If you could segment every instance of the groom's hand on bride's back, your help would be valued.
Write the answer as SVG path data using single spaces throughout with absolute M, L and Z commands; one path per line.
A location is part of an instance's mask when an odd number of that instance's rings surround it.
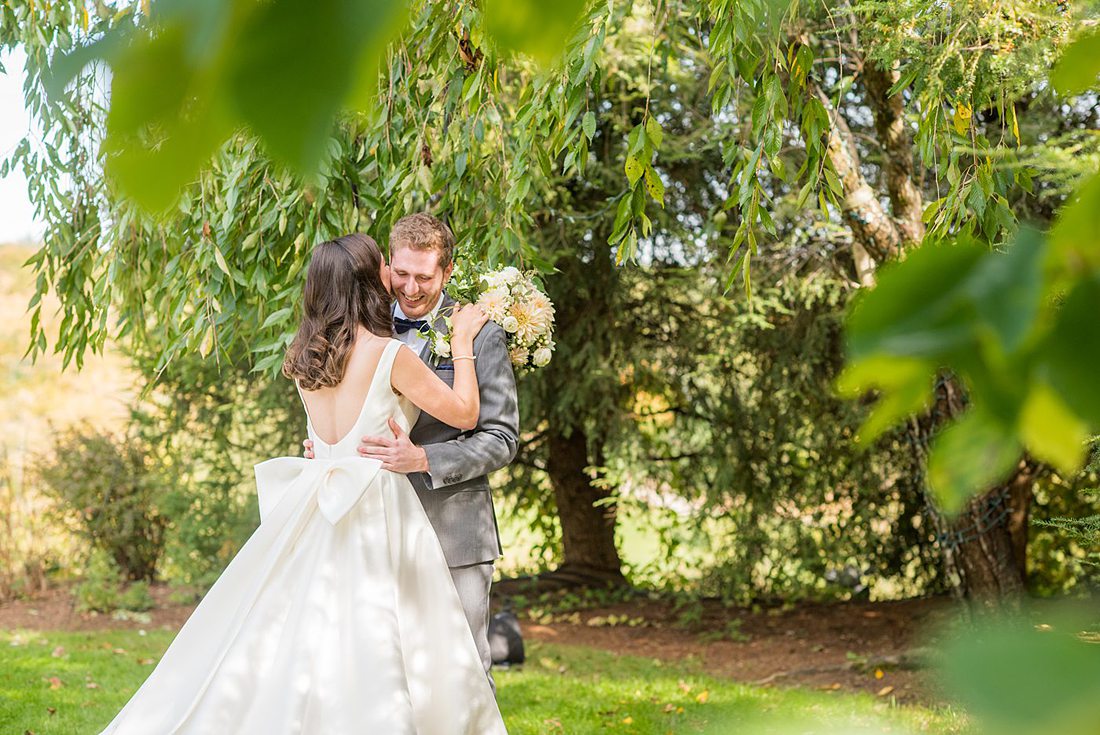
M 303 456 L 308 459 L 314 459 L 315 457 L 313 450 L 313 441 L 307 439 L 302 442 L 304 448 L 303 451 Z
M 358 454 L 363 458 L 381 460 L 383 469 L 404 474 L 430 471 L 426 454 L 423 448 L 413 443 L 405 432 L 392 417 L 387 421 L 394 438 L 374 436 L 363 436 L 357 448 Z

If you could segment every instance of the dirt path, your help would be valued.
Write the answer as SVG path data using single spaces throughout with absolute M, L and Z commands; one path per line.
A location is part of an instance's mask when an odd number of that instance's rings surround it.
M 747 683 L 780 686 L 802 686 L 830 690 L 863 691 L 900 701 L 930 703 L 938 700 L 927 673 L 914 668 L 919 662 L 928 628 L 952 616 L 951 602 L 945 598 L 879 603 L 804 604 L 789 610 L 752 611 L 741 609 L 728 610 L 717 604 L 706 606 L 701 622 L 687 631 L 677 622 L 677 613 L 666 603 L 630 603 L 581 612 L 568 622 L 558 620 L 544 624 L 528 621 L 523 630 L 528 638 L 565 644 L 596 647 L 620 653 L 669 660 L 693 660 L 709 673 Z M 619 616 L 620 624 L 606 626 L 608 616 Z M 620 621 L 634 619 L 635 626 Z
M 662 601 L 633 601 L 575 612 L 522 618 L 524 636 L 533 640 L 597 648 L 617 653 L 675 661 L 690 660 L 709 673 L 747 683 L 772 686 L 799 686 L 841 691 L 862 691 L 903 702 L 934 702 L 938 700 L 926 674 L 911 668 L 911 658 L 922 647 L 924 629 L 951 616 L 951 602 L 943 598 L 894 602 L 868 603 L 803 604 L 789 609 L 751 610 L 724 607 L 716 603 L 703 603 L 689 621 L 670 604 Z M 171 602 L 169 589 L 156 585 L 151 589 L 157 607 L 136 618 L 125 619 L 76 613 L 68 590 L 54 588 L 35 600 L 0 603 L 0 629 L 25 628 L 43 630 L 178 629 L 189 616 L 194 605 Z

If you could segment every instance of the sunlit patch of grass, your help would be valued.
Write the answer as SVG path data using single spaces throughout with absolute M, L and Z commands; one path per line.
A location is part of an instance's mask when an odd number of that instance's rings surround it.
M 501 707 L 512 735 L 550 735 L 554 733 L 585 733 L 609 731 L 650 735 L 674 734 L 749 735 L 763 734 L 887 732 L 896 733 L 968 733 L 966 717 L 952 710 L 910 706 L 895 706 L 869 695 L 755 687 L 701 674 L 690 666 L 575 647 L 535 643 L 530 646 L 528 663 L 521 669 L 496 672 Z
M 0 733 L 20 733 L 79 735 L 99 732 L 112 718 L 149 673 L 173 637 L 175 632 L 151 631 L 145 636 L 136 631 L 92 632 L 88 633 L 5 631 L 0 636 Z

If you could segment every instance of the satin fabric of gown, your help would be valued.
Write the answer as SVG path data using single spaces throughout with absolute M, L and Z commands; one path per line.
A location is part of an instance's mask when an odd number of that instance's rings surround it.
M 308 434 L 314 443 L 316 459 L 281 457 L 255 465 L 261 523 L 200 603 L 147 680 L 104 731 L 102 735 L 507 735 L 437 538 L 407 477 L 381 469 L 380 462 L 357 456 L 356 446 L 363 435 L 391 435 L 386 419 L 393 417 L 407 432 L 417 417 L 417 408 L 390 388 L 390 373 L 400 342 L 391 339 L 384 351 L 354 427 L 332 446 L 319 439 L 307 414 Z

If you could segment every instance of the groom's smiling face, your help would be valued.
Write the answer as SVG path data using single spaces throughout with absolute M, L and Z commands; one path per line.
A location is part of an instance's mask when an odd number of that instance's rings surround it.
M 403 313 L 410 319 L 419 319 L 428 315 L 437 303 L 453 269 L 453 264 L 449 264 L 445 269 L 439 266 L 440 253 L 436 250 L 402 247 L 392 253 L 390 267 L 390 282 L 392 291 Z

